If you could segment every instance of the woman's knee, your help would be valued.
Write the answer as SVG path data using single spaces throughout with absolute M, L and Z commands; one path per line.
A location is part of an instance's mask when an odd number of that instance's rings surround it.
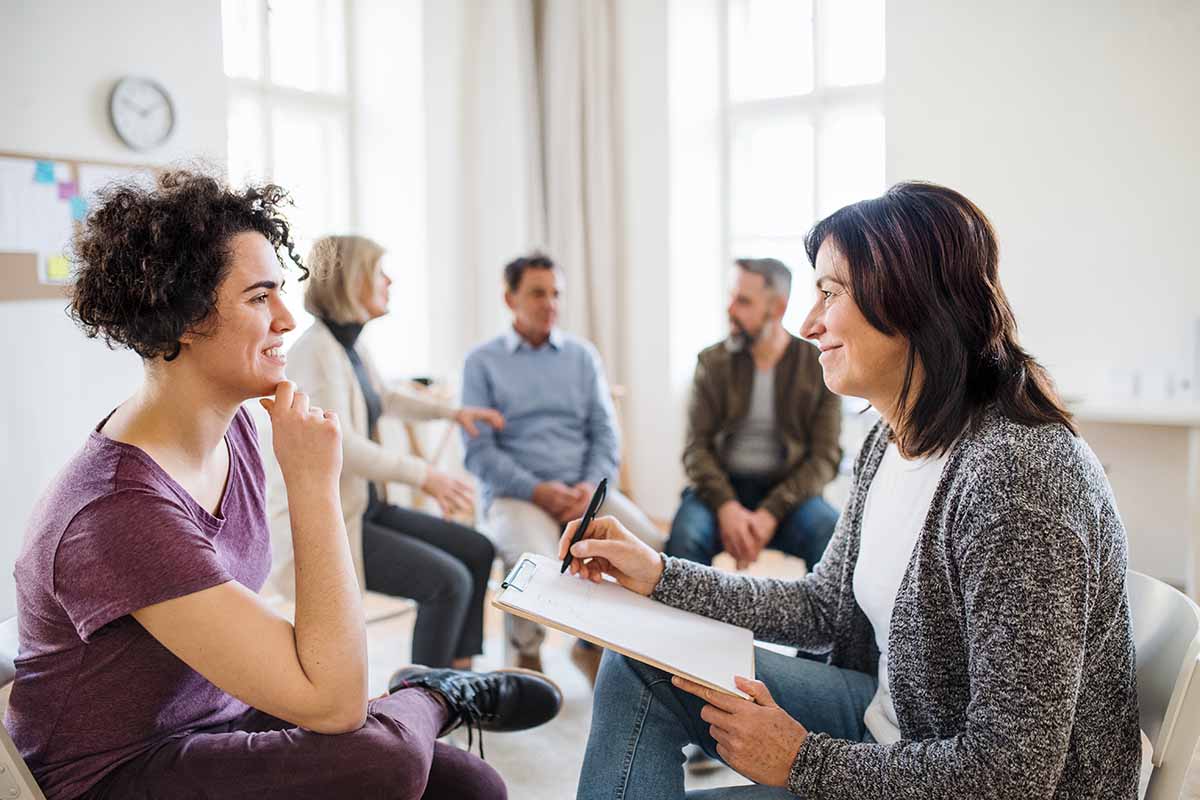
M 492 541 L 482 534 L 473 531 L 473 540 L 466 560 L 472 571 L 476 576 L 482 576 L 485 582 L 490 573 L 496 557 L 496 549 Z
M 441 800 L 446 797 L 458 800 L 505 800 L 507 793 L 505 783 L 497 771 L 486 762 L 470 753 L 439 742 L 435 747 L 433 763 L 430 772 L 426 795 L 429 800 Z
M 488 763 L 481 759 L 472 763 L 470 767 L 460 772 L 453 796 L 462 800 L 507 800 L 507 789 L 503 779 L 497 771 Z
M 348 772 L 347 781 L 363 796 L 372 796 L 377 791 L 390 797 L 417 800 L 425 794 L 432 762 L 434 742 L 412 732 L 400 722 L 385 715 L 369 714 L 363 728 L 336 738 L 343 739 L 346 752 L 344 763 Z
M 445 595 L 459 605 L 466 606 L 474 592 L 475 579 L 473 574 L 466 564 L 455 560 L 446 571 L 445 578 L 446 584 Z
M 430 573 L 424 595 L 416 598 L 423 607 L 465 609 L 473 592 L 474 579 L 468 567 L 459 560 L 447 556 L 424 566 Z
M 619 698 L 630 698 L 631 692 L 661 681 L 669 682 L 670 674 L 610 650 L 605 650 L 602 656 L 600 668 L 597 674 L 595 693 L 597 698 L 609 694 L 615 701 L 620 702 Z

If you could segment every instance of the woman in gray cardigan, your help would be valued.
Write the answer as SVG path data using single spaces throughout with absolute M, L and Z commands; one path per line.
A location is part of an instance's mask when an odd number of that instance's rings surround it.
M 800 332 L 819 345 L 825 382 L 834 393 L 865 398 L 882 416 L 858 455 L 850 498 L 825 557 L 809 576 L 796 581 L 738 576 L 653 552 L 609 518 L 599 522 L 573 550 L 572 571 L 596 581 L 604 574 L 659 601 L 754 630 L 756 638 L 827 654 L 827 664 L 756 651 L 756 679 L 736 679 L 747 700 L 718 693 L 609 652 L 602 663 L 578 798 L 676 798 L 684 796 L 681 747 L 692 741 L 759 785 L 706 792 L 705 797 L 800 797 L 837 800 L 1094 798 L 1124 800 L 1136 797 L 1140 751 L 1133 639 L 1126 591 L 1127 541 L 1108 482 L 1092 451 L 1079 439 L 1043 368 L 1017 344 L 1013 314 L 997 279 L 998 249 L 991 225 L 979 209 L 959 193 L 931 184 L 907 183 L 839 211 L 816 225 L 805 243 L 816 272 L 818 297 Z M 564 556 L 573 526 L 559 545 Z

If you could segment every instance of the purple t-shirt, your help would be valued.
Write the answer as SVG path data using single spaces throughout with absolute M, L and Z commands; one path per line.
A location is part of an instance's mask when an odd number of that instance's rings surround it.
M 21 647 L 5 725 L 48 798 L 73 798 L 87 790 L 116 766 L 174 736 L 233 720 L 248 707 L 210 683 L 154 639 L 129 614 L 141 608 L 235 580 L 257 593 L 269 573 L 270 551 L 264 494 L 264 476 L 253 423 L 245 410 L 239 410 L 225 437 L 230 453 L 229 476 L 217 516 L 211 515 L 141 449 L 108 438 L 96 430 L 64 468 L 33 512 L 15 571 Z

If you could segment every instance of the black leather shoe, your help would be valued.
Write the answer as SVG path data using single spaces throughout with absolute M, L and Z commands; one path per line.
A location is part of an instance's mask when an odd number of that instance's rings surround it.
M 423 688 L 438 692 L 446 701 L 452 716 L 438 736 L 443 736 L 461 725 L 467 725 L 469 736 L 472 730 L 502 732 L 518 731 L 536 727 L 554 718 L 562 705 L 562 693 L 558 686 L 542 673 L 520 669 L 503 669 L 486 673 L 447 669 L 436 669 L 420 666 L 409 666 L 394 673 L 388 682 L 389 694 L 405 688 Z

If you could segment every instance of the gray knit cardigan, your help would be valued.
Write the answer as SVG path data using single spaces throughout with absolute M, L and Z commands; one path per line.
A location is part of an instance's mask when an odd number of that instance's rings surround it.
M 1136 797 L 1140 755 L 1134 648 L 1126 589 L 1127 541 L 1107 479 L 1090 448 L 1061 425 L 1023 426 L 990 411 L 976 430 L 967 433 L 954 445 L 896 598 L 889 641 L 889 679 L 902 740 L 892 745 L 855 743 L 812 732 L 800 748 L 791 769 L 787 789 L 800 797 L 824 800 L 961 800 L 968 797 L 1001 800 L 1131 800 Z M 756 638 L 829 654 L 830 664 L 875 675 L 879 657 L 871 624 L 854 599 L 853 586 L 865 500 L 892 432 L 881 422 L 870 433 L 857 459 L 851 494 L 831 543 L 814 572 L 797 581 L 735 575 L 669 557 L 654 599 L 753 630 Z

